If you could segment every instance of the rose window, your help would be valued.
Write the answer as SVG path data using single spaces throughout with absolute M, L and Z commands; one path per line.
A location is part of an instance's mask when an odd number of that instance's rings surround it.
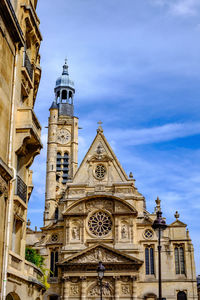
M 58 240 L 58 235 L 57 234 L 53 234 L 51 237 L 51 241 L 53 242 L 57 242 Z
M 146 231 L 145 229 L 144 236 L 146 239 L 151 239 L 153 236 L 153 231 L 149 229 L 147 229 Z
M 95 174 L 98 179 L 103 179 L 105 177 L 106 171 L 106 167 L 103 165 L 97 165 L 95 170 Z
M 105 212 L 99 211 L 90 216 L 88 223 L 89 231 L 93 234 L 99 237 L 105 236 L 106 235 L 111 231 L 112 225 L 112 221 L 110 215 Z

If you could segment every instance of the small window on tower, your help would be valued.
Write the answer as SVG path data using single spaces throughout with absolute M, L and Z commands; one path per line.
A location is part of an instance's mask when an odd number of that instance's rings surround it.
M 68 91 L 64 90 L 62 92 L 62 100 L 66 100 L 67 98 L 67 92 Z
M 62 166 L 61 157 L 61 153 L 59 152 L 58 151 L 57 156 L 56 170 L 58 172 L 60 172 L 62 169 L 61 164 Z

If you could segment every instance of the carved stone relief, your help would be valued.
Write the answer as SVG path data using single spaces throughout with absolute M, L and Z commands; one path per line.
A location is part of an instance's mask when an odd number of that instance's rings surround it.
M 69 195 L 73 195 L 84 194 L 85 190 L 83 189 L 73 189 L 75 190 L 70 190 L 69 193 Z
M 115 205 L 115 212 L 119 212 L 117 213 L 121 212 L 119 213 L 126 212 L 131 212 L 131 209 L 127 207 L 127 206 L 122 203 L 118 201 L 117 201 Z
M 6 182 L 0 174 L 0 197 L 1 195 L 2 197 L 3 193 L 6 198 L 8 195 L 8 186 Z
M 80 294 L 80 290 L 79 285 L 70 285 L 70 296 L 78 296 Z
M 13 210 L 15 215 L 19 216 L 19 217 L 24 219 L 24 209 L 21 205 L 21 204 L 14 202 L 14 205 Z
M 101 296 L 100 295 L 100 287 L 98 284 L 94 286 L 88 291 L 88 296 L 91 297 Z M 108 283 L 103 283 L 102 289 L 102 293 L 104 297 L 111 297 L 112 295 L 112 293 L 110 287 Z
M 130 285 L 128 284 L 122 284 L 121 287 L 121 294 L 124 295 L 130 295 L 131 290 L 130 289 Z
M 74 263 L 95 263 L 93 262 L 98 263 L 99 261 L 106 262 L 127 262 L 127 260 L 120 256 L 115 255 L 114 253 L 110 253 L 106 250 L 102 248 L 97 248 L 95 249 L 94 249 L 82 256 L 78 258 L 73 260 Z
M 91 212 L 92 210 L 97 209 L 101 209 L 105 208 L 109 211 L 113 212 L 113 201 L 109 200 L 102 199 L 98 199 L 96 200 L 90 200 L 86 202 L 86 207 L 87 211 Z

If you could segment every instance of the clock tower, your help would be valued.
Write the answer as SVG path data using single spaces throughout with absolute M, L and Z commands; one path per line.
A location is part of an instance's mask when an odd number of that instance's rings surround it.
M 47 155 L 46 180 L 45 210 L 44 215 L 44 224 L 45 226 L 52 222 L 57 220 L 59 215 L 58 201 L 61 199 L 68 183 L 72 180 L 77 169 L 78 159 L 77 153 L 78 151 L 78 118 L 74 116 L 74 103 L 73 105 L 75 91 L 74 82 L 70 80 L 68 70 L 67 60 L 65 60 L 65 64 L 63 66 L 63 71 L 61 76 L 56 81 L 56 85 L 54 90 L 55 94 L 55 98 L 50 108 L 50 116 L 48 122 L 48 132 Z

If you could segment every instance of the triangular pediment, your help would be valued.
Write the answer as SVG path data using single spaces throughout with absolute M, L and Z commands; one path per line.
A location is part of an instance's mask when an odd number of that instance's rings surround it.
M 103 244 L 99 244 L 88 248 L 76 254 L 71 256 L 61 263 L 60 265 L 82 264 L 98 264 L 100 260 L 101 261 L 105 264 L 115 264 L 117 263 L 121 265 L 122 264 L 128 264 L 137 266 L 141 266 L 143 262 L 140 260 L 108 246 Z
M 187 225 L 181 221 L 179 220 L 177 220 L 175 221 L 168 226 L 172 227 L 187 227 Z
M 74 177 L 73 182 L 75 184 L 85 184 L 96 185 L 98 182 L 102 184 L 106 182 L 119 183 L 126 183 L 132 181 L 134 185 L 134 180 L 130 180 L 119 162 L 111 147 L 105 137 L 102 130 L 98 130 L 95 138 L 84 158 L 81 164 Z M 97 174 L 96 177 L 95 170 L 96 166 L 102 164 L 105 168 L 105 178 L 100 178 L 100 181 Z

